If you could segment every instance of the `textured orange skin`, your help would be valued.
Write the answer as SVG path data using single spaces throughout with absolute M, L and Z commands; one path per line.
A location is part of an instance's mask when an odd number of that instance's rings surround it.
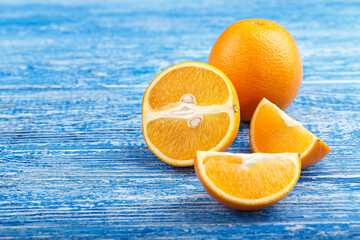
M 259 102 L 265 97 L 275 104 L 284 111 L 295 98 L 301 86 L 303 74 L 303 69 L 300 55 L 294 40 L 287 30 L 278 24 L 272 21 L 260 19 L 249 19 L 237 22 L 229 26 L 220 36 L 215 43 L 209 56 L 208 63 L 218 68 L 224 72 L 232 82 L 236 89 L 239 99 L 241 110 L 241 120 L 249 122 Z
M 225 206 L 226 206 L 232 209 L 239 210 L 248 211 L 252 211 L 262 209 L 270 206 L 284 198 L 291 190 L 291 189 L 287 192 L 283 194 L 280 198 L 275 201 L 265 202 L 263 204 L 249 205 L 244 205 L 232 202 L 227 200 L 228 199 L 223 198 L 209 187 L 205 181 L 203 181 L 203 179 L 198 169 L 198 165 L 200 164 L 197 158 L 197 156 L 195 156 L 194 162 L 194 166 L 197 177 L 204 188 L 213 198 Z M 296 180 L 296 182 L 298 181 L 300 174 L 299 175 Z
M 327 156 L 331 151 L 332 149 L 328 146 L 322 141 L 318 138 L 312 148 L 312 151 L 307 154 L 303 155 L 301 155 L 301 164 L 302 168 L 305 168 L 316 163 Z

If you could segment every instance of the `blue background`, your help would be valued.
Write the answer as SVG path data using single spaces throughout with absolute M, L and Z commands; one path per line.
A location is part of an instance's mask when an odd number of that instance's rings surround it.
M 9 1 L 0 1 L 0 238 L 128 238 L 205 238 L 283 238 L 290 237 L 324 239 L 329 238 L 342 239 L 360 237 L 360 149 L 360 2 L 356 1 L 184 1 L 43 1 Z M 200 184 L 192 168 L 178 168 L 167 165 L 155 157 L 145 145 L 141 128 L 141 100 L 146 87 L 159 72 L 168 66 L 185 61 L 206 61 L 212 46 L 224 29 L 232 23 L 247 18 L 264 18 L 278 22 L 290 32 L 296 40 L 304 64 L 304 81 L 298 96 L 286 111 L 333 148 L 332 152 L 320 162 L 303 170 L 298 183 L 290 194 L 278 203 L 266 209 L 253 212 L 234 211 L 223 206 L 210 197 Z M 248 140 L 248 124 L 242 123 L 238 135 L 228 152 L 251 152 Z

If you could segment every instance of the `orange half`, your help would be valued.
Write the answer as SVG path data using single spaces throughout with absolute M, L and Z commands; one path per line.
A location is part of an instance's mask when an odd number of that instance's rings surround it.
M 255 210 L 264 208 L 278 201 L 287 195 L 292 190 L 299 178 L 301 170 L 301 163 L 299 158 L 299 154 L 293 153 L 271 154 L 260 153 L 250 154 L 236 154 L 198 151 L 195 160 L 195 168 L 198 178 L 203 186 L 209 194 L 221 203 L 233 209 L 248 210 Z
M 324 158 L 332 149 L 297 121 L 292 118 L 280 109 L 274 104 L 264 98 L 257 107 L 251 120 L 249 133 L 250 143 L 253 152 L 272 153 L 293 152 L 301 154 L 302 168 L 304 168 L 313 164 Z
M 175 65 L 164 70 L 151 82 L 144 95 L 142 109 L 143 133 L 145 141 L 149 148 L 155 155 L 168 164 L 179 166 L 190 166 L 194 164 L 194 158 L 196 151 L 200 150 L 205 151 L 222 151 L 228 148 L 235 139 L 240 123 L 240 108 L 236 91 L 230 80 L 219 70 L 207 64 L 196 62 L 186 62 Z

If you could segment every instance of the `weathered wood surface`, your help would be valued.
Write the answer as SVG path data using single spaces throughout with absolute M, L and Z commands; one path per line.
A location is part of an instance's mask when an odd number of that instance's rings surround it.
M 51 1 L 47 3 L 11 0 L 0 3 L 0 238 L 174 238 L 282 238 L 289 237 L 322 239 L 329 238 L 342 239 L 360 237 L 360 46 L 360 3 L 356 1 L 335 2 L 319 1 L 297 1 L 292 3 L 272 1 L 235 3 L 238 1 L 125 1 L 104 3 L 93 1 Z M 304 169 L 294 190 L 280 202 L 266 209 L 254 212 L 233 211 L 221 205 L 209 196 L 199 183 L 192 168 L 176 168 L 163 163 L 150 152 L 144 142 L 141 129 L 141 101 L 144 90 L 157 73 L 168 66 L 184 61 L 206 61 L 212 45 L 220 33 L 231 23 L 246 18 L 264 18 L 276 21 L 288 29 L 297 42 L 304 63 L 304 80 L 300 93 L 287 112 L 315 133 L 333 148 L 331 154 L 317 164 Z M 237 138 L 228 151 L 235 152 L 250 152 L 247 124 L 242 123 Z

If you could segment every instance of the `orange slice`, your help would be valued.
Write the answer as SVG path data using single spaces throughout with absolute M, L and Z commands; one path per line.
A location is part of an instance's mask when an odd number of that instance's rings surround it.
M 196 62 L 185 62 L 170 67 L 161 72 L 150 84 L 146 90 L 143 99 L 142 111 L 143 133 L 145 141 L 151 151 L 158 157 L 166 163 L 177 166 L 190 166 L 194 164 L 194 157 L 197 150 L 211 151 L 222 151 L 228 148 L 235 139 L 240 123 L 240 108 L 236 91 L 230 80 L 219 70 L 207 64 Z
M 324 158 L 332 149 L 298 122 L 285 113 L 274 104 L 264 98 L 257 107 L 251 120 L 249 133 L 250 143 L 253 152 L 272 153 L 293 152 L 301 154 L 302 169 L 313 164 Z
M 203 186 L 209 194 L 221 203 L 233 209 L 248 210 L 257 210 L 268 206 L 278 201 L 284 197 L 292 190 L 299 178 L 301 170 L 301 163 L 298 154 L 294 153 L 270 154 L 261 153 L 249 154 L 236 154 L 198 151 L 195 160 L 195 168 L 198 178 Z

